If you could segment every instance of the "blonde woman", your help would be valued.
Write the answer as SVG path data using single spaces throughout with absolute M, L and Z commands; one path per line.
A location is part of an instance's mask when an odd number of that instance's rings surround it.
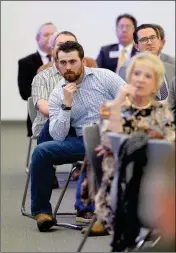
M 175 141 L 175 127 L 173 123 L 173 115 L 168 109 L 167 103 L 163 103 L 153 100 L 164 80 L 164 68 L 163 64 L 158 57 L 146 52 L 144 53 L 140 53 L 133 57 L 127 71 L 127 85 L 123 87 L 114 101 L 109 101 L 101 108 L 100 112 L 102 120 L 100 126 L 102 137 L 102 145 L 96 148 L 98 156 L 104 155 L 103 163 L 102 165 L 104 173 L 101 187 L 98 192 L 95 198 L 95 204 L 96 208 L 95 212 L 97 215 L 97 220 L 92 229 L 92 233 L 100 232 L 100 227 L 102 227 L 102 233 L 105 227 L 110 234 L 112 228 L 111 225 L 112 212 L 111 207 L 111 200 L 110 196 L 111 184 L 114 173 L 114 160 L 111 151 L 111 147 L 106 132 L 111 131 L 120 133 L 131 134 L 135 133 L 139 131 L 143 131 L 148 134 L 152 138 L 162 138 L 171 141 Z

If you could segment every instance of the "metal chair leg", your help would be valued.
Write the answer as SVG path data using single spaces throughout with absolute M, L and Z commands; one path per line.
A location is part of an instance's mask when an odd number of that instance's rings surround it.
M 54 218 L 56 218 L 56 215 L 76 215 L 75 211 L 74 213 L 69 213 L 63 212 L 65 213 L 57 213 L 60 206 L 63 198 L 68 187 L 68 185 L 69 183 L 73 173 L 76 169 L 76 167 L 74 167 L 70 170 L 69 175 L 66 182 L 63 190 L 62 191 L 57 203 L 53 213 Z M 84 162 L 79 162 L 82 164 L 81 168 L 81 170 L 84 165 Z
M 81 242 L 76 252 L 81 252 L 82 249 L 91 231 L 93 225 L 96 220 L 96 216 L 94 216 L 90 224 L 89 225 L 89 226 L 84 236 L 82 241 Z
M 69 173 L 69 175 L 62 191 L 59 198 L 54 210 L 53 215 L 55 219 L 56 217 L 56 215 L 74 215 L 77 213 L 57 213 L 58 210 L 60 206 L 66 191 L 68 187 L 68 185 L 70 181 L 71 177 L 73 173 L 76 168 L 74 166 L 74 169 L 73 167 Z
M 57 212 L 60 206 L 66 191 L 68 187 L 68 185 L 70 181 L 71 177 L 73 173 L 76 169 L 76 167 L 73 167 L 70 171 L 70 172 L 64 187 L 62 191 L 60 196 L 53 213 L 54 218 L 56 218 L 57 215 L 76 215 L 75 211 L 74 213 L 69 212 L 59 213 L 57 213 Z M 78 230 L 82 230 L 86 225 L 87 224 L 81 225 L 79 225 L 67 223 L 59 223 L 57 222 L 56 226 L 68 228 Z M 84 163 L 82 163 L 82 166 L 84 166 Z
M 59 208 L 66 191 L 68 187 L 69 181 L 70 183 L 70 179 L 72 175 L 72 174 L 76 168 L 75 166 L 74 168 L 72 168 L 69 174 L 68 178 L 57 203 L 53 214 L 53 215 L 55 219 L 56 215 L 74 215 L 77 213 L 61 213 L 57 214 L 57 212 Z M 30 168 L 29 166 L 29 170 L 26 181 L 25 188 L 22 200 L 21 211 L 22 215 L 30 218 L 35 219 L 31 214 L 27 213 L 25 208 L 26 200 L 28 189 L 30 178 L 31 173 L 30 172 Z M 78 225 L 67 223 L 58 223 L 54 226 L 56 226 L 62 227 L 69 228 L 77 230 L 80 230 L 86 226 L 84 225 Z
M 30 137 L 28 146 L 28 150 L 26 162 L 26 168 L 25 169 L 27 174 L 29 171 L 29 165 L 30 161 L 31 147 L 33 138 L 31 137 Z
M 26 200 L 28 189 L 30 178 L 30 173 L 31 175 L 30 171 L 30 167 L 29 170 L 26 180 L 25 189 L 23 195 L 21 208 L 21 212 L 23 216 L 27 216 L 27 217 L 35 219 L 34 218 L 31 214 L 30 214 L 26 212 L 25 206 Z

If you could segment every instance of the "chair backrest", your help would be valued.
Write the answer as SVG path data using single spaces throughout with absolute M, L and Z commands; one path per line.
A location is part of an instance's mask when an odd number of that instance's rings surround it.
M 164 162 L 170 153 L 173 153 L 174 155 L 174 145 L 172 145 L 172 143 L 166 140 L 162 139 L 150 139 L 148 142 L 148 158 L 147 169 L 155 169 L 155 167 L 163 167 Z M 110 132 L 112 133 L 108 133 L 108 135 L 110 138 L 112 146 L 112 149 L 115 157 L 117 157 L 120 145 L 126 138 L 130 138 L 130 135 L 121 134 Z
M 31 97 L 29 97 L 27 103 L 28 112 L 32 123 L 33 123 L 37 115 L 37 111 L 36 110 L 33 102 L 33 98 Z
M 155 208 L 151 203 L 150 197 L 152 193 L 153 195 L 157 189 L 155 189 L 155 183 L 157 179 L 157 175 L 162 173 L 166 168 L 163 166 L 165 166 L 167 157 L 171 157 L 175 158 L 175 145 L 167 140 L 152 139 L 150 140 L 149 140 L 147 145 L 148 155 L 148 162 L 145 168 L 145 172 L 142 178 L 141 183 L 139 197 L 138 210 L 138 214 L 142 222 L 148 226 L 146 227 L 153 227 L 154 222 L 157 218 L 158 217 L 154 217 L 153 212 L 154 213 L 152 208 Z M 130 138 L 130 136 L 111 132 L 112 133 L 107 133 L 110 138 L 114 155 L 117 159 L 117 154 L 119 150 L 120 145 L 126 138 Z M 146 192 L 145 190 L 146 184 L 147 182 L 152 183 L 150 187 L 152 192 Z M 153 178 L 153 182 L 148 181 L 149 176 L 150 174 L 150 179 Z M 115 195 L 116 197 L 116 193 L 112 193 L 113 199 Z M 116 203 L 116 198 L 114 202 L 112 203 Z M 114 187 L 115 190 L 118 187 Z
M 92 125 L 87 125 L 83 127 L 83 137 L 86 153 L 87 158 L 90 165 L 94 172 L 96 184 L 98 189 L 100 187 L 103 173 L 102 170 L 102 157 L 97 157 L 97 153 L 96 153 L 95 149 L 99 144 L 100 146 L 100 139 L 99 126 L 96 124 L 90 124 Z

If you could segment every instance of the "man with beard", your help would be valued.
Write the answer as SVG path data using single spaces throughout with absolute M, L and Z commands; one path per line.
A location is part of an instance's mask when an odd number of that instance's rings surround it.
M 56 223 L 52 215 L 52 210 L 50 202 L 50 198 L 52 193 L 52 164 L 56 164 L 60 165 L 73 163 L 79 160 L 83 160 L 85 153 L 83 138 L 82 127 L 87 124 L 94 123 L 99 120 L 99 109 L 101 104 L 108 100 L 114 100 L 121 87 L 126 84 L 118 75 L 107 69 L 89 68 L 84 66 L 84 51 L 82 47 L 79 43 L 71 41 L 67 41 L 58 48 L 56 55 L 56 65 L 60 71 L 60 73 L 63 77 L 50 95 L 48 107 L 50 123 L 49 127 L 50 133 L 54 140 L 52 141 L 41 143 L 35 149 L 32 156 L 31 167 L 31 207 L 32 215 L 35 217 L 39 231 L 47 231 Z M 68 136 L 68 134 L 70 127 L 74 127 L 76 134 L 75 138 Z
M 52 140 L 52 138 L 49 133 L 48 107 L 48 100 L 51 93 L 54 88 L 62 77 L 61 76 L 54 62 L 49 62 L 51 63 L 46 64 L 51 66 L 44 70 L 39 72 L 34 78 L 32 84 L 32 94 L 33 102 L 37 111 L 37 115 L 33 123 L 32 127 L 32 131 L 34 136 L 37 136 L 37 144 L 39 144 L 43 142 Z M 50 47 L 52 50 L 52 56 L 54 60 L 55 58 L 56 51 L 60 44 L 61 44 L 67 41 L 77 41 L 77 40 L 76 36 L 72 33 L 68 31 L 64 31 L 60 32 L 57 32 L 53 34 L 50 38 L 49 43 Z M 56 174 L 56 170 L 53 166 L 53 189 L 55 189 L 59 188 L 59 186 Z

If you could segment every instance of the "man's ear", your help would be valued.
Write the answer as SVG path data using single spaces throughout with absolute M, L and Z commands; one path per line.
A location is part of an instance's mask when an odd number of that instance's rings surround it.
M 139 53 L 139 48 L 137 43 L 134 43 L 134 46 Z
M 87 62 L 85 56 L 82 60 L 83 65 L 86 66 L 87 66 Z
M 41 35 L 37 34 L 36 37 L 35 36 L 37 43 L 39 40 L 39 36 Z
M 162 41 L 161 39 L 161 48 L 162 50 L 164 46 L 166 42 L 166 41 L 164 38 Z

